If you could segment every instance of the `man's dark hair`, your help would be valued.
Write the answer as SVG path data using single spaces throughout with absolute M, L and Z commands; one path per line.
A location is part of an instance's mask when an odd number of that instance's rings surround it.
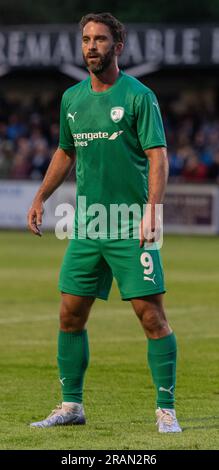
M 82 32 L 84 30 L 83 29 L 88 22 L 102 23 L 106 25 L 109 29 L 113 37 L 115 42 L 120 42 L 124 43 L 125 39 L 125 29 L 124 25 L 117 20 L 111 13 L 105 12 L 103 13 L 96 14 L 94 13 L 90 13 L 82 17 L 81 21 L 80 22 L 80 28 Z

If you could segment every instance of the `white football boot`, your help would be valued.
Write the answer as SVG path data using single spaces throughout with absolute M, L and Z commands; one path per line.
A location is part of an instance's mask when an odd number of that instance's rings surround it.
M 41 421 L 31 423 L 29 427 L 36 427 L 45 428 L 60 425 L 81 425 L 86 423 L 86 420 L 84 412 L 83 405 L 77 403 L 69 404 L 63 403 L 57 406 L 51 413 L 47 418 Z
M 159 433 L 177 433 L 182 432 L 182 430 L 176 418 L 176 414 L 174 409 L 166 409 L 158 408 L 156 411 L 156 416 L 157 420 L 156 425 L 157 423 Z

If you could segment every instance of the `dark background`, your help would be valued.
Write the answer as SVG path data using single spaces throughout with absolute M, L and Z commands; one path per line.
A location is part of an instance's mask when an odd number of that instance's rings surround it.
M 116 16 L 122 21 L 127 22 L 173 22 L 181 23 L 185 22 L 194 24 L 200 22 L 217 22 L 219 19 L 219 0 L 136 0 L 132 1 L 122 0 L 92 0 L 92 2 L 85 0 L 39 0 L 35 2 L 28 0 L 0 0 L 0 24 L 5 25 L 9 24 L 52 23 L 67 23 L 79 21 L 81 16 L 89 12 L 96 12 L 109 11 Z

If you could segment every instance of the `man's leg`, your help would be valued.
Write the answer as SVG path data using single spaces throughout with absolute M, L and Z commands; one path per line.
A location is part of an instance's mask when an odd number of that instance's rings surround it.
M 151 370 L 152 376 L 157 392 L 157 409 L 158 425 L 160 417 L 162 422 L 159 428 L 160 432 L 180 432 L 181 430 L 175 418 L 174 405 L 174 395 L 176 376 L 176 359 L 177 349 L 175 336 L 168 324 L 163 307 L 162 294 L 155 294 L 153 295 L 137 298 L 131 300 L 134 310 L 144 330 L 145 334 L 148 339 L 148 362 Z M 172 426 L 171 417 L 174 417 L 174 422 Z
M 90 310 L 95 298 L 90 296 L 85 297 L 62 293 L 62 299 L 60 313 L 60 328 L 58 342 L 58 364 L 60 372 L 60 380 L 62 387 L 63 401 L 46 419 L 37 422 L 31 423 L 31 427 L 49 427 L 58 425 L 73 424 L 85 424 L 85 416 L 82 402 L 83 384 L 85 372 L 87 368 L 89 359 L 89 350 L 87 332 L 85 327 L 89 314 Z
M 87 331 L 85 327 L 91 307 L 94 301 L 94 297 L 84 297 L 62 293 L 62 299 L 60 311 L 60 328 L 58 340 L 58 357 L 57 357 L 60 374 L 60 380 L 62 388 L 63 402 L 68 403 L 66 402 L 82 403 L 82 397 L 84 376 L 89 363 L 89 349 Z

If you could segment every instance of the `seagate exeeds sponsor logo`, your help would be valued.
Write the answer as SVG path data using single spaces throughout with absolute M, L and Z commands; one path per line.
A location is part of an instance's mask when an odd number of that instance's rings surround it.
M 95 132 L 91 132 L 85 133 L 87 132 L 81 133 L 75 133 L 73 134 L 74 142 L 75 147 L 82 146 L 87 148 L 88 144 L 99 139 L 116 140 L 124 131 L 119 130 L 121 131 L 114 132 L 113 134 L 109 134 L 108 132 L 101 132 L 103 131 Z
M 118 138 L 116 137 L 118 137 L 124 132 L 121 130 L 119 131 L 114 132 L 111 136 L 110 134 L 110 138 L 109 136 L 108 140 L 114 140 Z

